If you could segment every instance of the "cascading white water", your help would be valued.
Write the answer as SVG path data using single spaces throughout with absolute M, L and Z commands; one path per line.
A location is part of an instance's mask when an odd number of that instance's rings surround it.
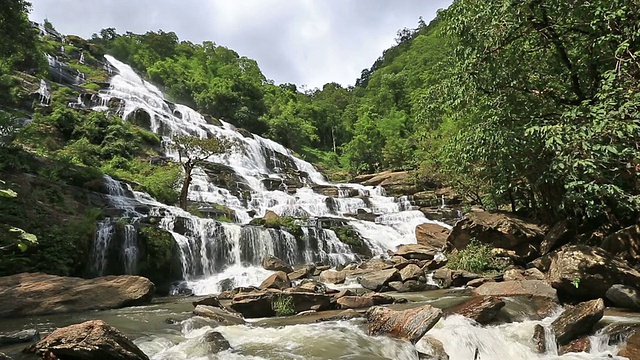
M 43 79 L 40 80 L 39 88 L 37 92 L 40 96 L 40 104 L 43 105 L 48 105 L 50 102 L 51 93 L 49 89 L 47 82 Z
M 115 227 L 113 221 L 110 219 L 106 219 L 99 222 L 97 231 L 94 238 L 92 253 L 92 269 L 93 273 L 99 276 L 104 275 L 107 264 L 107 252 L 115 231 Z
M 134 226 L 130 224 L 126 224 L 124 227 L 124 241 L 123 246 L 124 268 L 126 274 L 135 274 L 137 265 L 138 253 L 137 232 Z
M 231 124 L 221 121 L 222 126 L 209 124 L 202 115 L 184 105 L 168 103 L 158 88 L 142 79 L 127 65 L 107 55 L 107 61 L 117 74 L 110 80 L 110 89 L 100 92 L 100 101 L 94 110 L 106 110 L 110 99 L 121 98 L 120 115 L 126 119 L 136 111 L 147 112 L 150 129 L 170 141 L 173 136 L 186 135 L 204 138 L 212 136 L 229 138 L 239 145 L 228 155 L 211 157 L 208 161 L 230 170 L 240 191 L 221 187 L 213 183 L 207 172 L 202 169 L 195 169 L 188 195 L 189 200 L 200 203 L 221 204 L 235 211 L 235 224 L 198 218 L 180 209 L 162 204 L 139 193 L 135 193 L 135 201 L 127 200 L 117 206 L 131 214 L 137 202 L 151 206 L 153 215 L 161 218 L 160 225 L 171 233 L 179 246 L 184 280 L 203 291 L 220 288 L 217 283 L 210 286 L 199 286 L 206 278 L 212 282 L 231 279 L 234 283 L 246 284 L 246 279 L 238 279 L 239 267 L 255 268 L 265 255 L 275 255 L 293 264 L 318 261 L 334 265 L 343 264 L 357 259 L 350 247 L 342 243 L 332 230 L 302 225 L 303 235 L 302 242 L 286 231 L 244 226 L 253 218 L 262 217 L 268 209 L 280 215 L 302 218 L 332 217 L 356 230 L 370 248 L 372 255 L 384 254 L 403 243 L 415 243 L 415 226 L 428 221 L 420 211 L 411 211 L 411 205 L 406 197 L 396 198 L 385 196 L 383 188 L 349 184 L 331 184 L 309 163 L 293 156 L 290 150 L 271 140 L 256 135 L 244 136 Z M 333 197 L 312 190 L 312 186 L 336 187 L 337 196 Z M 300 173 L 296 180 L 301 184 L 289 189 L 284 182 L 292 171 Z M 376 222 L 361 220 L 348 216 L 363 211 L 377 217 Z M 268 190 L 264 181 L 283 182 L 278 189 Z M 167 150 L 166 155 L 178 161 L 177 154 Z M 115 199 L 128 199 L 119 195 Z

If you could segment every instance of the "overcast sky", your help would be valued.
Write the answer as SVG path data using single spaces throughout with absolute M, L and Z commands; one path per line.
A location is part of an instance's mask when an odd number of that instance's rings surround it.
M 437 10 L 449 6 L 452 0 L 108 0 L 98 1 L 76 0 L 30 0 L 33 6 L 30 18 L 38 23 L 47 17 L 60 33 L 77 35 L 87 38 L 103 28 L 114 27 L 119 34 L 128 31 L 136 33 L 159 30 L 174 31 L 181 39 L 198 43 L 209 40 L 232 49 L 240 54 L 256 60 L 266 77 L 279 84 L 287 82 L 314 88 L 329 82 L 352 85 L 359 76 L 362 69 L 370 67 L 383 51 L 393 45 L 397 30 L 416 27 L 421 15 L 427 23 L 434 18 Z

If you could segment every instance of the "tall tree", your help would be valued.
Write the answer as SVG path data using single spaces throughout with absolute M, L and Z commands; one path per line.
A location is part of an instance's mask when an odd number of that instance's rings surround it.
M 182 166 L 184 171 L 184 179 L 181 190 L 179 202 L 182 209 L 187 210 L 187 203 L 188 190 L 192 180 L 192 173 L 195 168 L 200 166 L 208 159 L 212 156 L 219 154 L 225 154 L 231 151 L 234 146 L 233 142 L 226 138 L 206 138 L 206 139 L 188 136 L 180 136 L 173 139 L 172 143 L 169 145 L 169 149 L 175 151 Z

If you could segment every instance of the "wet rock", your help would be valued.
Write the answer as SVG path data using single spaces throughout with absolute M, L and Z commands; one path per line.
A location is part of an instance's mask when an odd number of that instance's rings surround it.
M 0 360 L 12 360 L 12 358 L 11 358 L 5 354 L 0 352 Z
M 416 234 L 417 243 L 428 248 L 431 248 L 438 251 L 442 251 L 446 245 L 447 239 L 451 231 L 443 226 L 436 224 L 426 223 L 416 226 L 415 232 Z
M 439 269 L 447 265 L 448 261 L 449 260 L 445 257 L 436 255 L 433 260 L 424 261 L 422 267 L 423 270 L 427 271 Z
M 379 305 L 391 304 L 395 302 L 395 300 L 393 297 L 381 294 L 369 293 L 362 296 L 344 296 L 340 298 L 336 301 L 338 307 L 342 309 L 347 309 L 364 308 Z
M 424 271 L 418 266 L 414 264 L 409 264 L 400 271 L 400 274 L 402 281 L 412 280 L 416 280 L 421 277 L 424 277 Z
M 343 271 L 338 271 L 330 269 L 331 270 L 326 270 L 321 273 L 320 275 L 320 279 L 322 282 L 336 284 L 341 284 L 345 282 L 346 277 L 346 273 Z
M 283 296 L 287 296 L 291 297 L 295 311 L 299 312 L 311 310 L 317 310 L 315 311 L 331 309 L 332 304 L 332 296 L 320 293 L 302 292 L 297 292 L 289 290 L 283 292 Z
M 389 283 L 388 286 L 394 290 L 398 292 L 414 292 L 423 291 L 427 290 L 427 285 L 425 282 L 421 282 L 417 280 L 408 280 L 404 282 L 400 281 L 394 281 Z
M 627 340 L 627 341 L 623 348 L 619 351 L 618 356 L 622 356 L 631 359 L 640 359 L 640 331 L 635 331 Z
M 590 340 L 588 336 L 584 336 L 577 339 L 573 340 L 567 344 L 559 347 L 558 352 L 559 355 L 563 355 L 567 353 L 571 353 L 588 352 L 591 350 L 591 344 Z
M 328 292 L 326 285 L 320 282 L 310 279 L 306 279 L 296 287 L 290 290 L 296 292 L 307 292 L 324 294 Z
M 640 291 L 633 287 L 619 284 L 615 284 L 608 289 L 606 293 L 607 299 L 611 301 L 615 305 L 613 306 L 624 308 L 636 310 L 640 310 Z
M 556 337 L 556 341 L 559 346 L 566 345 L 581 336 L 589 334 L 596 323 L 603 317 L 605 307 L 602 298 L 581 303 L 564 311 L 551 325 L 553 331 Z
M 455 225 L 447 241 L 449 249 L 456 249 L 461 250 L 466 248 L 473 237 L 482 243 L 489 244 L 494 248 L 501 248 L 514 251 L 519 262 L 526 262 L 535 258 L 538 254 L 536 247 L 543 240 L 546 230 L 544 227 L 509 214 L 478 211 L 469 214 Z
M 404 257 L 405 259 L 428 260 L 432 260 L 436 254 L 440 252 L 439 250 L 434 248 L 418 244 L 410 244 L 406 245 L 401 245 L 398 249 L 394 254 L 398 256 Z
M 135 344 L 115 328 L 100 320 L 93 320 L 57 329 L 37 343 L 29 347 L 24 351 L 34 353 L 46 359 L 85 360 L 101 359 L 144 360 L 149 359 Z
M 546 345 L 546 332 L 544 327 L 540 324 L 536 324 L 534 328 L 534 333 L 532 339 L 535 348 L 538 353 L 543 354 L 547 352 Z
M 574 299 L 592 299 L 605 297 L 608 289 L 615 284 L 621 284 L 631 286 L 635 286 L 640 283 L 640 272 L 630 267 L 626 262 L 622 261 L 600 248 L 581 245 L 573 245 L 564 247 L 550 255 L 551 260 L 548 273 L 548 278 L 552 286 L 557 289 L 560 296 L 568 297 Z
M 391 269 L 383 270 L 371 272 L 363 275 L 360 279 L 360 283 L 364 288 L 375 291 L 379 291 L 390 282 L 400 279 L 400 274 L 397 269 L 393 268 Z
M 503 296 L 507 297 L 521 295 L 526 295 L 546 297 L 557 300 L 556 290 L 545 282 L 537 280 L 526 280 L 522 281 L 488 282 L 473 290 L 476 295 L 485 296 Z
M 321 266 L 316 266 L 313 271 L 313 276 L 319 276 L 323 271 L 328 270 L 331 268 L 330 266 L 326 265 L 319 265 Z
M 270 276 L 262 282 L 259 288 L 262 289 L 278 289 L 282 290 L 291 287 L 291 282 L 288 277 L 286 273 L 282 271 L 278 271 Z
M 109 276 L 90 279 L 57 276 L 40 273 L 23 273 L 5 277 L 0 277 L 0 317 L 14 317 L 45 314 L 77 312 L 92 310 L 98 310 L 111 309 L 145 304 L 150 302 L 155 291 L 155 285 L 145 277 L 124 275 L 120 276 Z
M 228 291 L 224 291 L 218 295 L 218 299 L 229 300 L 239 293 L 246 293 L 258 290 L 260 289 L 256 287 L 238 287 Z
M 267 270 L 274 271 L 281 271 L 287 273 L 293 272 L 293 268 L 282 260 L 276 257 L 272 256 L 266 256 L 262 261 L 262 267 Z M 268 215 L 265 215 L 265 219 L 266 217 Z
M 467 285 L 469 281 L 471 281 L 482 277 L 481 275 L 467 271 L 463 270 L 455 270 L 451 272 L 452 286 L 458 287 Z
M 206 344 L 209 353 L 214 354 L 227 350 L 231 349 L 231 345 L 222 334 L 216 331 L 209 331 L 203 336 L 203 340 Z
M 376 306 L 369 309 L 366 313 L 368 328 L 370 335 L 378 335 L 383 334 L 408 341 L 414 344 L 423 337 L 425 333 L 435 325 L 442 316 L 442 311 L 429 305 L 425 305 L 420 307 L 402 311 L 396 311 L 388 308 Z
M 194 308 L 198 306 L 199 305 L 204 305 L 214 307 L 223 307 L 220 303 L 219 298 L 216 296 L 212 296 L 191 303 L 193 304 Z
M 279 291 L 270 289 L 265 291 L 256 291 L 248 293 L 239 293 L 233 297 L 230 307 L 235 311 L 242 314 L 244 318 L 254 318 L 275 316 L 275 312 L 273 308 L 273 301 L 275 296 L 282 293 Z
M 332 295 L 333 299 L 336 300 L 342 297 L 347 296 L 356 296 L 357 294 L 353 290 L 349 289 L 345 289 L 341 290 L 337 293 Z
M 634 225 L 618 231 L 606 237 L 603 241 L 601 245 L 602 248 L 615 256 L 637 264 L 640 263 L 640 225 Z
M 321 318 L 317 321 L 329 321 L 348 320 L 363 317 L 363 314 L 360 313 L 355 310 L 351 309 L 347 309 L 338 313 L 337 314 L 326 317 Z
M 40 340 L 40 336 L 39 332 L 35 329 L 29 329 L 7 334 L 0 334 L 0 346 L 3 346 L 15 344 L 35 341 Z
M 420 339 L 416 344 L 416 349 L 418 352 L 419 357 L 417 358 L 420 360 L 449 360 L 449 357 L 444 348 L 443 343 L 439 340 L 432 336 L 427 334 Z
M 442 269 L 438 269 L 433 272 L 433 280 L 442 288 L 449 288 L 452 284 L 452 274 L 453 274 L 452 270 L 451 270 L 447 268 L 440 268 Z
M 499 297 L 485 296 L 478 296 L 453 307 L 446 309 L 444 313 L 447 316 L 453 314 L 459 314 L 468 318 L 472 319 L 481 324 L 487 324 L 494 320 L 500 311 L 505 306 L 505 302 Z
M 204 317 L 212 319 L 219 323 L 223 325 L 236 325 L 245 324 L 245 321 L 240 316 L 229 311 L 223 308 L 206 305 L 197 305 L 193 311 L 193 314 Z

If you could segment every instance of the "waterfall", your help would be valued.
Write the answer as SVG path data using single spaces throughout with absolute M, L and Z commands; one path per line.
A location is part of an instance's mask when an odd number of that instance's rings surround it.
M 281 216 L 320 220 L 326 218 L 352 229 L 361 237 L 372 255 L 381 255 L 404 243 L 415 243 L 415 226 L 430 221 L 421 212 L 412 209 L 407 197 L 394 198 L 386 195 L 383 188 L 351 184 L 332 184 L 311 164 L 295 157 L 290 150 L 271 140 L 252 134 L 240 133 L 232 124 L 222 121 L 217 125 L 208 123 L 204 116 L 184 105 L 167 102 L 159 88 L 141 78 L 127 65 L 107 55 L 105 67 L 114 70 L 109 89 L 99 91 L 100 100 L 94 110 L 105 111 L 111 98 L 120 99 L 119 115 L 127 121 L 135 113 L 145 112 L 146 126 L 169 142 L 173 136 L 226 137 L 239 145 L 227 155 L 212 156 L 204 167 L 194 170 L 188 194 L 189 201 L 205 205 L 222 204 L 235 212 L 235 223 L 227 223 L 196 217 L 176 207 L 160 203 L 143 193 L 137 192 L 110 178 L 105 178 L 110 203 L 131 220 L 150 215 L 159 219 L 159 226 L 171 233 L 177 245 L 177 256 L 182 264 L 182 276 L 187 285 L 197 293 L 217 292 L 229 285 L 257 285 L 269 272 L 260 268 L 261 260 L 268 255 L 274 255 L 292 264 L 320 262 L 335 266 L 357 260 L 358 256 L 331 229 L 319 227 L 314 224 L 300 224 L 301 234 L 294 235 L 283 229 L 272 229 L 247 225 L 252 219 L 262 217 L 269 210 Z M 126 241 L 124 261 L 133 258 L 133 240 Z M 139 214 L 136 210 L 142 203 L 149 213 Z M 166 151 L 167 156 L 178 162 L 177 153 Z M 226 178 L 222 184 L 216 176 L 223 173 Z M 356 219 L 356 214 L 366 214 L 366 220 Z
M 123 246 L 124 268 L 126 274 L 135 274 L 137 265 L 138 255 L 137 232 L 134 226 L 130 224 L 126 224 L 124 227 L 124 241 Z
M 43 105 L 49 105 L 50 101 L 51 93 L 49 89 L 49 87 L 47 83 L 44 79 L 41 79 L 40 82 L 37 92 L 40 96 L 40 104 Z
M 92 263 L 91 267 L 93 273 L 99 276 L 104 275 L 106 269 L 108 248 L 115 233 L 115 227 L 113 221 L 110 219 L 106 219 L 99 222 L 97 231 L 94 238 L 92 253 Z

